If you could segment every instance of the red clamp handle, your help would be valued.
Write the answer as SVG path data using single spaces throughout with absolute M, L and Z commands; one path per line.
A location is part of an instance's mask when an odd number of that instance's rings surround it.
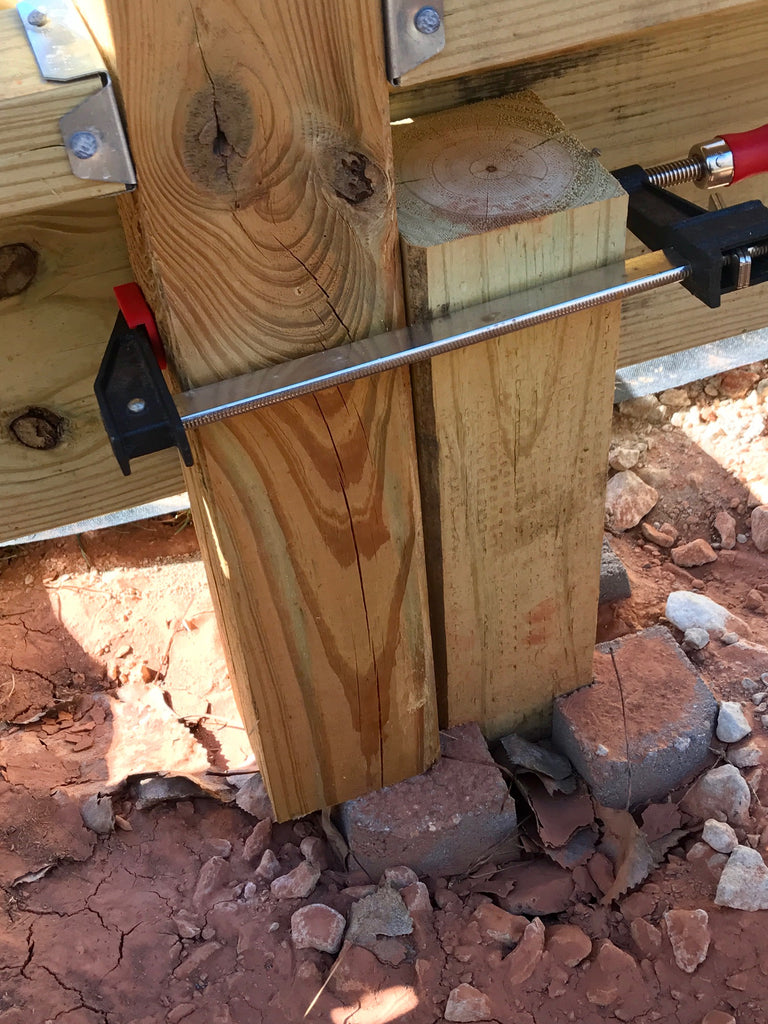
M 120 310 L 129 328 L 143 326 L 146 330 L 154 355 L 161 370 L 166 369 L 167 365 L 166 356 L 154 317 L 138 284 L 131 282 L 113 288 Z
M 756 174 L 768 172 L 768 124 L 746 132 L 729 134 L 722 137 L 732 152 L 734 165 L 734 174 L 731 184 Z

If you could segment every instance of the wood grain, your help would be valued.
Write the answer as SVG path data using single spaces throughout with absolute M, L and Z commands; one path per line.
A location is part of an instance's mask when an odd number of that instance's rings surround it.
M 531 87 L 588 148 L 599 148 L 604 166 L 614 169 L 634 162 L 646 166 L 684 157 L 690 145 L 723 132 L 745 130 L 764 122 L 768 103 L 768 78 L 765 74 L 765 54 L 768 50 L 768 5 L 760 2 L 712 13 L 678 24 L 674 23 L 603 46 L 392 94 L 391 115 L 396 120 Z M 725 298 L 719 311 L 706 308 L 681 287 L 670 287 L 624 303 L 619 358 L 622 366 L 767 326 L 764 292 L 758 287 Z M 737 184 L 718 195 L 727 205 L 758 198 L 768 205 L 768 176 L 762 175 Z M 678 191 L 706 208 L 708 195 L 692 186 Z M 628 236 L 627 255 L 643 251 L 638 241 Z M 702 68 L 716 87 L 702 87 Z
M 415 367 L 417 424 L 439 707 L 444 726 L 475 719 L 491 738 L 513 729 L 537 730 L 548 719 L 553 696 L 589 682 L 595 633 L 605 478 L 619 317 L 614 305 L 439 357 L 427 368 Z M 530 93 L 423 117 L 394 129 L 399 221 L 406 273 L 408 317 L 420 319 L 619 259 L 623 247 L 626 199 L 617 184 Z
M 198 385 L 386 329 L 400 319 L 401 297 L 380 18 L 375 0 L 348 0 L 332 5 L 201 0 L 109 2 L 116 62 L 139 179 L 137 194 L 124 209 L 138 275 L 162 301 L 160 313 L 176 375 L 183 386 Z M 402 371 L 201 429 L 192 438 L 196 465 L 188 476 L 191 499 L 239 701 L 279 818 L 297 816 L 415 774 L 432 762 L 438 749 L 408 372 Z
M 117 314 L 112 287 L 132 278 L 121 224 L 113 200 L 80 202 L 21 217 L 0 220 L 0 359 L 3 367 L 0 388 L 0 539 L 5 540 L 83 520 L 185 490 L 176 452 L 163 452 L 139 463 L 130 477 L 124 477 L 113 457 L 93 393 L 93 382 Z M 22 446 L 9 431 L 9 424 L 31 407 L 45 408 L 63 421 L 61 440 L 53 449 L 37 450 Z M 29 275 L 22 275 L 23 266 L 6 261 L 15 251 L 24 254 Z
M 59 118 L 102 87 L 99 78 L 92 78 L 70 83 L 49 83 L 42 79 L 16 10 L 0 10 L 0 217 L 16 216 L 83 198 L 113 195 L 124 191 L 124 185 L 81 180 L 72 174 L 58 125 Z
M 535 59 L 542 56 L 572 50 L 597 42 L 610 40 L 656 26 L 664 27 L 675 21 L 692 20 L 711 12 L 723 11 L 737 13 L 744 0 L 678 0 L 674 4 L 666 0 L 632 0 L 628 3 L 617 3 L 613 0 L 591 0 L 587 8 L 578 0 L 549 0 L 545 4 L 534 0 L 520 0 L 513 4 L 505 0 L 445 0 L 445 20 L 446 46 L 442 52 L 403 77 L 402 84 L 408 86 Z M 707 65 L 697 61 L 699 72 L 706 68 L 707 80 L 712 81 Z

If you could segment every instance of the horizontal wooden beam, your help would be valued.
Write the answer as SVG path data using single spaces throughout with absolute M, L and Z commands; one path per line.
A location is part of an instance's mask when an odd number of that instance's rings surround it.
M 395 93 L 390 97 L 393 121 L 531 87 L 588 147 L 600 150 L 602 164 L 611 169 L 637 162 L 646 166 L 685 156 L 690 145 L 722 132 L 743 130 L 765 122 L 768 109 L 768 78 L 765 74 L 765 55 L 768 50 L 768 6 L 762 1 L 718 11 L 684 22 L 671 24 L 597 48 Z M 768 320 L 764 287 L 725 297 L 721 309 L 711 311 L 681 287 L 671 287 L 625 302 L 618 364 L 626 365 L 767 326 Z M 727 205 L 757 198 L 768 204 L 768 174 L 739 183 L 719 194 Z M 683 194 L 706 207 L 708 195 L 690 185 Z M 642 246 L 631 235 L 628 239 L 628 255 L 642 251 Z
M 15 216 L 59 205 L 82 198 L 112 195 L 125 191 L 125 185 L 113 182 L 87 181 L 73 176 L 58 125 L 58 119 L 102 87 L 97 76 L 68 83 L 49 83 L 42 78 L 16 10 L 0 10 L 0 218 Z
M 184 486 L 177 453 L 166 451 L 138 461 L 130 478 L 123 476 L 111 452 L 93 392 L 93 382 L 117 313 L 111 286 L 131 279 L 125 241 L 113 200 L 80 202 L 39 213 L 0 220 L 0 398 L 0 540 L 7 540 L 111 512 L 182 491 Z M 45 415 L 56 425 L 47 431 Z
M 523 0 L 445 0 L 445 22 L 446 44 L 443 51 L 403 77 L 402 85 L 409 86 L 531 60 L 552 54 L 562 54 L 586 46 L 592 46 L 655 27 L 666 27 L 673 23 L 720 11 L 737 12 L 744 0 L 650 0 L 619 3 L 614 0 L 592 0 L 586 8 L 582 0 Z M 706 63 L 696 60 L 696 68 L 710 84 L 713 80 Z M 565 70 L 573 58 L 565 56 L 558 59 Z M 702 87 L 703 95 L 711 91 Z

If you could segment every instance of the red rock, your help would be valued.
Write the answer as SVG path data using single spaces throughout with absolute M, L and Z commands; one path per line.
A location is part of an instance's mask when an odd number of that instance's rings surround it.
M 490 1001 L 486 995 L 469 984 L 462 984 L 450 991 L 444 1014 L 445 1020 L 452 1022 L 467 1022 L 486 1021 L 493 1015 Z
M 512 914 L 493 904 L 488 903 L 481 906 L 476 909 L 473 916 L 479 927 L 480 932 L 482 937 L 509 945 L 514 945 L 519 941 L 529 923 L 528 919 L 521 915 Z
M 387 884 L 399 890 L 416 883 L 419 881 L 418 876 L 411 868 L 405 865 L 398 865 L 386 869 L 383 873 L 380 880 L 380 884 Z
M 379 878 L 387 867 L 405 863 L 419 875 L 449 875 L 462 873 L 491 849 L 514 836 L 517 824 L 515 806 L 501 772 L 491 757 L 479 727 L 475 723 L 455 728 L 440 736 L 444 755 L 436 765 L 423 774 L 341 805 L 339 812 L 341 826 L 353 856 L 372 878 Z
M 591 857 L 586 866 L 591 876 L 600 890 L 603 894 L 607 893 L 613 886 L 615 879 L 614 867 L 612 863 L 605 854 L 598 852 Z
M 428 890 L 425 883 L 418 881 L 402 888 L 400 891 L 401 896 L 408 910 L 412 917 L 431 918 L 432 914 L 432 906 Z
M 311 904 L 295 911 L 291 917 L 291 936 L 294 947 L 298 949 L 313 949 L 323 952 L 334 954 L 340 949 L 346 924 L 345 918 L 335 910 L 323 904 Z
M 659 495 L 655 489 L 647 484 L 634 472 L 627 470 L 615 474 L 607 483 L 605 502 L 605 519 L 606 527 L 613 532 L 618 533 L 625 531 L 637 525 L 641 520 L 658 503 Z
M 710 940 L 707 912 L 701 909 L 692 910 L 676 909 L 664 912 L 664 919 L 676 962 L 679 968 L 688 973 L 693 973 L 706 958 Z
M 672 560 L 676 565 L 687 568 L 699 566 L 716 561 L 717 555 L 706 540 L 699 538 L 673 549 L 671 553 Z
M 745 607 L 749 610 L 759 613 L 765 611 L 765 605 L 763 596 L 757 589 L 751 589 L 748 593 L 745 599 Z
M 641 533 L 644 538 L 658 547 L 665 548 L 671 548 L 678 539 L 678 531 L 670 524 L 664 524 L 658 529 L 649 523 L 643 522 L 641 525 Z
M 576 966 L 589 956 L 592 950 L 592 940 L 582 929 L 575 925 L 569 924 L 556 924 L 547 928 L 546 939 L 546 949 L 555 959 L 569 967 Z
M 597 955 L 585 973 L 587 999 L 592 1004 L 604 1007 L 611 1005 L 625 996 L 632 988 L 643 985 L 643 978 L 636 962 L 630 955 L 617 947 L 609 939 L 603 939 L 600 944 Z
M 524 862 L 504 870 L 503 878 L 514 883 L 514 889 L 506 896 L 499 899 L 503 908 L 513 914 L 522 914 L 542 916 L 561 912 L 569 905 L 574 889 L 573 874 L 546 860 L 541 859 Z
M 213 896 L 223 888 L 230 876 L 230 870 L 226 861 L 220 857 L 212 857 L 202 865 L 196 885 L 193 897 L 193 902 L 197 908 L 203 908 L 212 901 Z
M 304 898 L 308 896 L 314 891 L 320 876 L 320 870 L 303 860 L 296 868 L 286 874 L 274 879 L 269 887 L 273 896 L 280 899 L 289 899 Z
M 643 890 L 631 894 L 624 899 L 620 905 L 620 910 L 626 921 L 630 922 L 636 918 L 641 917 L 646 917 L 652 914 L 656 907 L 657 899 L 654 893 Z
M 539 918 L 534 918 L 526 928 L 518 944 L 506 958 L 504 964 L 507 971 L 509 981 L 514 985 L 520 985 L 532 975 L 542 957 L 545 941 L 545 926 Z
M 659 929 L 641 917 L 635 917 L 630 924 L 630 934 L 642 958 L 651 959 L 660 952 L 662 944 L 662 935 Z
M 715 517 L 714 526 L 721 539 L 721 547 L 728 550 L 733 549 L 736 544 L 736 522 L 733 516 L 722 508 Z
M 268 818 L 264 818 L 255 826 L 246 840 L 243 849 L 243 859 L 248 863 L 254 865 L 258 865 L 271 840 L 272 830 L 272 821 Z
M 720 393 L 727 398 L 734 399 L 744 398 L 760 378 L 758 374 L 752 371 L 739 368 L 724 373 L 720 381 L 719 388 Z

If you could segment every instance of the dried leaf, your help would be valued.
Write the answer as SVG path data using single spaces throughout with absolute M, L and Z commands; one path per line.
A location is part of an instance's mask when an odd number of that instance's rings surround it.
M 615 880 L 613 886 L 605 894 L 601 902 L 606 905 L 641 883 L 656 865 L 657 860 L 645 834 L 638 827 L 628 811 L 597 807 L 597 814 L 606 827 L 606 838 L 617 852 L 615 864 Z
M 592 802 L 589 796 L 583 791 L 568 795 L 560 793 L 549 794 L 540 781 L 534 775 L 529 775 L 524 778 L 517 777 L 516 784 L 530 806 L 537 820 L 539 836 L 545 845 L 551 847 L 563 847 L 577 830 L 594 825 L 595 817 Z
M 682 822 L 682 815 L 677 804 L 673 803 L 649 804 L 643 812 L 641 820 L 643 829 L 650 843 L 667 835 L 679 828 Z
M 597 829 L 593 827 L 579 829 L 562 847 L 553 848 L 545 847 L 543 852 L 560 866 L 569 870 L 577 866 L 585 864 L 594 853 L 598 837 Z

